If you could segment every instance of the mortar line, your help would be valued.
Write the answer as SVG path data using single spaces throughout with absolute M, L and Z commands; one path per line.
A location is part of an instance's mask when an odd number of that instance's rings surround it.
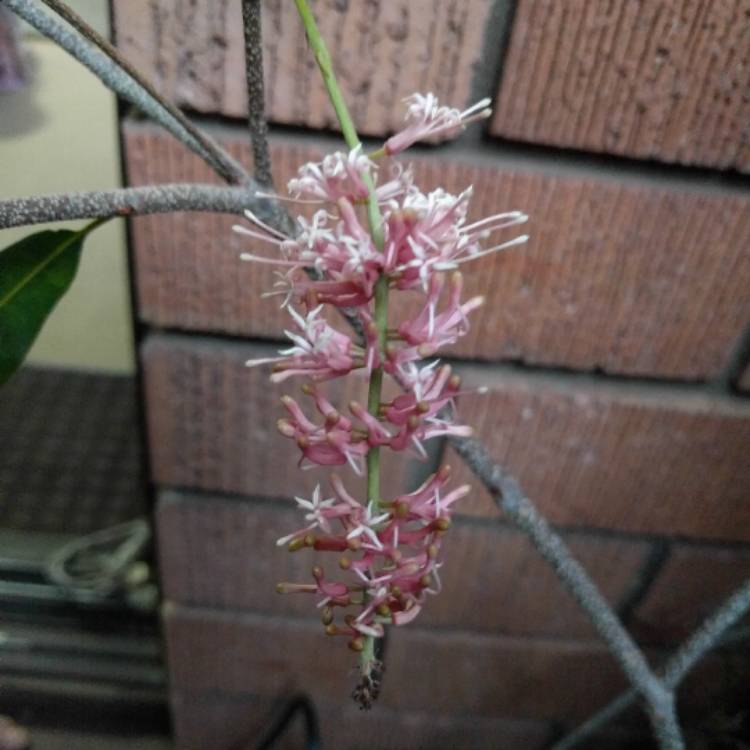
M 528 380 L 530 384 L 545 385 L 561 388 L 570 387 L 611 389 L 612 393 L 661 399 L 678 396 L 704 397 L 715 403 L 724 405 L 729 409 L 735 408 L 744 409 L 750 407 L 750 395 L 731 391 L 718 391 L 714 381 L 697 381 L 674 379 L 662 376 L 646 377 L 615 373 L 605 373 L 595 370 L 579 370 L 557 366 L 538 365 L 506 360 L 489 361 L 442 356 L 441 361 L 454 367 L 458 373 L 472 371 L 476 373 L 486 372 L 494 378 L 509 377 Z M 218 345 L 225 343 L 248 348 L 257 347 L 271 348 L 288 345 L 282 338 L 235 334 L 215 331 L 199 331 L 167 325 L 161 326 L 141 321 L 146 327 L 147 334 L 141 339 L 141 343 L 156 338 L 178 341 Z
M 711 538 L 624 530 L 611 528 L 550 523 L 555 530 L 568 540 L 593 539 L 655 544 L 662 543 L 674 544 L 709 551 L 750 553 L 750 541 Z M 208 503 L 216 501 L 256 506 L 283 511 L 296 508 L 291 498 L 278 495 L 260 494 L 249 494 L 244 492 L 222 489 L 215 490 L 174 483 L 162 483 L 150 481 L 154 484 L 157 501 L 164 500 L 182 503 L 194 501 Z M 453 524 L 458 527 L 486 529 L 495 529 L 499 533 L 521 533 L 514 523 L 503 520 L 502 515 L 490 516 L 468 515 L 459 512 L 452 517 Z
M 720 195 L 732 194 L 743 196 L 750 194 L 750 175 L 739 171 L 634 158 L 500 138 L 495 136 L 484 136 L 479 142 L 467 137 L 438 145 L 416 144 L 409 149 L 414 158 L 436 158 L 459 159 L 466 163 L 500 169 L 539 172 L 552 176 L 591 179 L 633 186 Z M 342 137 L 337 131 L 308 129 L 300 126 L 273 123 L 269 131 L 271 146 L 275 143 L 289 143 L 332 151 L 343 147 Z M 242 139 L 245 121 L 188 111 L 191 120 L 215 138 Z M 123 125 L 161 132 L 152 122 L 130 116 L 123 119 Z M 378 147 L 383 142 L 383 137 L 362 135 L 365 150 Z

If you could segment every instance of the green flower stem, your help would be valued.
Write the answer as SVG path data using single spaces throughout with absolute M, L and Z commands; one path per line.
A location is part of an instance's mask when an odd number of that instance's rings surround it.
M 340 124 L 345 141 L 350 149 L 360 147 L 361 143 L 336 79 L 329 53 L 306 0 L 295 0 L 296 5 L 325 84 L 331 102 Z M 377 328 L 381 360 L 384 355 L 387 333 L 388 279 L 382 275 L 375 288 L 374 322 Z M 372 177 L 369 173 L 362 175 L 368 189 L 367 214 L 370 233 L 376 247 L 382 252 L 384 245 L 383 223 Z M 367 473 L 367 499 L 375 514 L 379 511 L 381 499 L 380 488 L 380 447 L 370 447 L 366 457 Z M 380 411 L 383 370 L 381 366 L 372 370 L 368 390 L 368 412 L 377 418 Z M 364 648 L 360 655 L 363 675 L 368 677 L 376 661 L 375 639 L 369 636 L 364 639 Z
M 306 0 L 295 0 L 296 5 L 333 107 L 340 124 L 345 141 L 350 149 L 360 147 L 361 143 L 335 76 L 329 52 L 320 34 L 314 17 Z M 379 348 L 383 356 L 387 334 L 388 278 L 382 276 L 377 283 L 375 293 L 374 321 L 378 331 Z M 363 176 L 369 191 L 367 206 L 367 213 L 370 232 L 375 246 L 382 251 L 384 246 L 382 218 L 375 191 L 375 186 L 370 173 Z M 380 453 L 378 447 L 371 447 L 367 455 L 367 501 L 373 505 L 374 513 L 380 508 Z M 383 375 L 382 366 L 372 370 L 368 392 L 368 412 L 378 418 L 380 406 Z

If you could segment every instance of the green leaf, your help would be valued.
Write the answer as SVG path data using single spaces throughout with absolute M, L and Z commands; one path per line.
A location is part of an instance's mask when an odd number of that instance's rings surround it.
M 5 383 L 21 364 L 51 311 L 71 285 L 78 268 L 83 241 L 94 224 L 90 224 L 81 231 L 59 230 L 45 230 L 29 236 L 0 251 L 0 384 Z

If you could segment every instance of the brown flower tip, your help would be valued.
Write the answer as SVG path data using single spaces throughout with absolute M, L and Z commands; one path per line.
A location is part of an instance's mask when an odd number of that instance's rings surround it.
M 377 699 L 380 693 L 383 667 L 381 662 L 376 660 L 369 666 L 368 673 L 363 675 L 359 683 L 352 692 L 352 698 L 357 703 L 361 710 L 370 710 L 373 704 Z

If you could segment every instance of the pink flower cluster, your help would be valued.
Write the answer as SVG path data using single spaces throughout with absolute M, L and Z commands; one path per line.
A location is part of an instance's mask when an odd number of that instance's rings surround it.
M 308 378 L 302 392 L 312 401 L 313 415 L 289 395 L 282 398 L 287 415 L 277 423 L 281 434 L 295 441 L 301 453 L 301 467 L 348 465 L 360 475 L 368 452 L 383 447 L 425 456 L 424 442 L 432 437 L 470 434 L 470 429 L 453 421 L 460 380 L 447 365 L 419 363 L 468 332 L 468 315 L 484 302 L 481 296 L 462 301 L 463 283 L 460 266 L 467 261 L 526 242 L 526 235 L 491 242 L 491 236 L 528 220 L 519 210 L 501 213 L 470 223 L 467 218 L 472 189 L 453 195 L 441 189 L 425 193 L 415 186 L 411 169 L 393 165 L 391 179 L 378 185 L 376 155 L 386 159 L 422 138 L 457 132 L 468 122 L 488 114 L 486 100 L 463 112 L 439 106 L 433 94 L 408 98 L 407 126 L 370 159 L 359 147 L 348 153 L 333 153 L 318 163 L 305 164 L 288 186 L 293 200 L 322 205 L 309 220 L 298 218 L 299 234 L 289 238 L 248 212 L 253 227 L 237 226 L 236 231 L 277 247 L 274 257 L 244 252 L 242 259 L 270 263 L 280 267 L 274 294 L 282 295 L 295 327 L 285 332 L 292 345 L 276 358 L 250 361 L 247 365 L 273 364 L 272 380 L 279 383 L 294 375 Z M 468 492 L 467 485 L 448 491 L 449 467 L 443 467 L 414 492 L 390 499 L 372 498 L 364 504 L 350 495 L 338 474 L 330 477 L 332 496 L 324 499 L 318 485 L 310 499 L 296 498 L 307 524 L 278 541 L 293 551 L 306 547 L 338 553 L 345 580 L 332 580 L 316 565 L 312 583 L 279 583 L 279 591 L 316 594 L 327 634 L 346 636 L 352 650 L 363 651 L 367 639 L 381 637 L 387 624 L 401 625 L 415 618 L 424 605 L 426 595 L 440 590 L 439 555 L 443 535 L 449 527 L 453 504 Z M 358 372 L 368 376 L 380 369 L 399 384 L 404 392 L 372 413 L 356 402 L 350 402 L 346 415 L 326 398 L 323 382 Z M 421 295 L 421 310 L 412 318 L 388 327 L 385 344 L 375 321 L 374 299 L 380 279 L 386 279 L 389 290 Z M 324 315 L 325 307 L 345 308 L 358 317 L 364 335 L 360 342 L 333 326 Z M 382 241 L 375 242 L 363 212 L 373 184 L 382 219 Z M 336 609 L 347 613 L 337 622 Z
M 363 505 L 349 494 L 337 474 L 331 476 L 333 498 L 321 499 L 320 486 L 316 487 L 310 500 L 295 498 L 310 524 L 277 541 L 293 551 L 306 547 L 340 553 L 339 567 L 355 575 L 350 582 L 328 580 L 319 565 L 312 569 L 315 583 L 280 583 L 276 589 L 282 593 L 313 593 L 319 596 L 318 606 L 322 608 L 322 619 L 328 635 L 346 635 L 353 650 L 362 650 L 363 636 L 382 637 L 385 624 L 403 625 L 414 619 L 423 607 L 425 594 L 439 592 L 439 554 L 442 537 L 450 526 L 451 506 L 469 491 L 469 486 L 462 486 L 447 493 L 443 491 L 450 476 L 450 467 L 443 467 L 415 491 L 380 504 L 377 511 L 371 504 Z M 347 614 L 339 624 L 334 623 L 334 607 L 349 608 L 358 607 L 358 614 Z

